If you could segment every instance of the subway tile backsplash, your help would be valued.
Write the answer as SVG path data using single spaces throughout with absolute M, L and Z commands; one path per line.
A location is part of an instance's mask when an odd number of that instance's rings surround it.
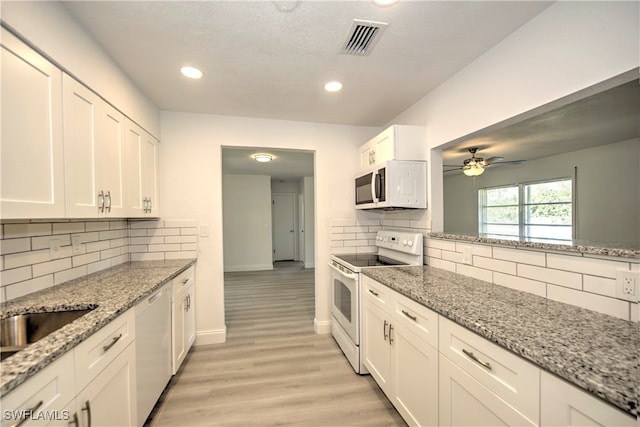
M 197 257 L 198 229 L 196 220 L 144 220 L 104 219 L 100 220 L 33 220 L 3 221 L 0 226 L 0 300 L 5 301 L 130 261 L 193 258 Z
M 375 252 L 375 231 L 382 229 L 424 233 L 424 264 L 472 277 L 492 283 L 537 295 L 635 322 L 640 321 L 640 305 L 616 298 L 616 270 L 640 271 L 640 260 L 612 257 L 553 252 L 536 249 L 516 248 L 426 237 L 429 232 L 426 219 L 415 213 L 398 213 L 358 216 L 351 218 L 331 219 L 331 254 Z

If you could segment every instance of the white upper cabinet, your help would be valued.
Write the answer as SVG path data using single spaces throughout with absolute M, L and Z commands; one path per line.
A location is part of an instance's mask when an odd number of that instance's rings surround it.
M 394 125 L 386 129 L 378 135 L 360 147 L 359 154 L 359 165 L 361 170 L 366 169 L 391 160 L 427 160 L 427 156 L 426 131 L 424 127 L 418 126 Z
M 0 204 L 2 218 L 61 218 L 65 215 L 62 124 L 62 72 L 2 27 L 1 80 L 1 159 Z
M 124 180 L 124 155 L 125 117 L 93 92 L 66 74 L 63 77 L 65 182 L 66 216 L 74 218 L 113 217 L 125 217 Z
M 127 125 L 125 141 L 125 165 L 127 189 L 126 195 L 127 217 L 159 217 L 158 190 L 158 141 L 139 126 L 129 120 Z

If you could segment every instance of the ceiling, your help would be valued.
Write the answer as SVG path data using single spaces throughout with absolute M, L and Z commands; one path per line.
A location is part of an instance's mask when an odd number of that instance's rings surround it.
M 223 174 L 257 175 L 267 175 L 271 176 L 272 180 L 296 181 L 303 177 L 314 177 L 314 153 L 300 150 L 267 149 L 263 148 L 239 147 L 223 147 L 222 152 L 222 170 Z M 257 162 L 252 156 L 257 153 L 266 153 L 273 155 L 273 161 L 264 163 Z
M 378 7 L 371 1 L 266 1 L 70 1 L 62 3 L 131 78 L 162 110 L 368 126 L 382 126 L 547 7 L 552 2 L 534 1 L 402 1 L 389 7 Z M 367 56 L 340 54 L 354 19 L 389 23 Z M 200 81 L 188 80 L 180 75 L 179 68 L 184 65 L 198 66 L 206 73 Z M 328 80 L 340 80 L 345 87 L 338 93 L 326 93 L 322 87 Z
M 531 160 L 593 147 L 640 138 L 640 86 L 635 70 L 611 81 L 626 80 L 626 82 L 612 86 L 610 81 L 584 91 L 591 94 L 577 93 L 571 97 L 576 99 L 572 102 L 558 101 L 562 106 L 556 107 L 555 103 L 539 108 L 540 111 L 527 113 L 530 117 L 507 125 L 499 124 L 487 130 L 480 131 L 469 137 L 458 141 L 451 147 L 443 151 L 443 162 L 447 165 L 462 165 L 464 160 L 471 157 L 468 148 L 475 147 L 479 148 L 476 157 L 489 158 L 496 156 L 504 157 L 503 161 Z M 601 86 L 607 87 L 600 91 Z M 630 82 L 628 76 L 633 76 Z M 445 166 L 445 170 L 452 169 Z

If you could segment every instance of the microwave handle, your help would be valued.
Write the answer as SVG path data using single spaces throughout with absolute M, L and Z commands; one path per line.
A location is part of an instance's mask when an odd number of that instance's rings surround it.
M 378 179 L 377 181 L 378 171 L 376 170 L 372 172 L 371 181 L 371 185 L 372 197 L 373 203 L 377 203 L 379 202 L 379 198 L 378 196 L 379 192 L 376 187 L 377 187 Z

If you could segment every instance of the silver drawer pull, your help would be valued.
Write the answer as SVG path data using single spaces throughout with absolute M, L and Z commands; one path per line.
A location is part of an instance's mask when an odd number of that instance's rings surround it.
M 408 312 L 404 310 L 401 310 L 401 311 L 404 315 L 410 319 L 415 322 L 417 321 L 417 317 L 412 315 Z
M 466 349 L 462 349 L 462 352 L 474 361 L 481 365 L 482 366 L 490 370 L 492 369 L 491 363 L 480 360 L 477 356 L 475 356 L 473 352 L 467 351 Z
M 32 408 L 25 411 L 24 412 L 23 418 L 18 422 L 17 423 L 12 425 L 12 427 L 19 427 L 31 418 L 32 418 L 36 410 L 40 408 L 43 404 L 42 400 L 39 401 L 39 402 L 35 404 Z
M 92 417 L 91 412 L 90 401 L 86 399 L 85 406 L 80 409 L 83 411 L 87 411 L 88 427 L 92 427 Z
M 375 291 L 371 289 L 367 290 L 372 294 L 377 297 L 378 296 L 380 295 Z
M 122 333 L 121 332 L 118 336 L 113 338 L 111 343 L 110 343 L 107 345 L 103 346 L 103 352 L 106 352 L 116 344 L 118 340 L 122 337 Z

